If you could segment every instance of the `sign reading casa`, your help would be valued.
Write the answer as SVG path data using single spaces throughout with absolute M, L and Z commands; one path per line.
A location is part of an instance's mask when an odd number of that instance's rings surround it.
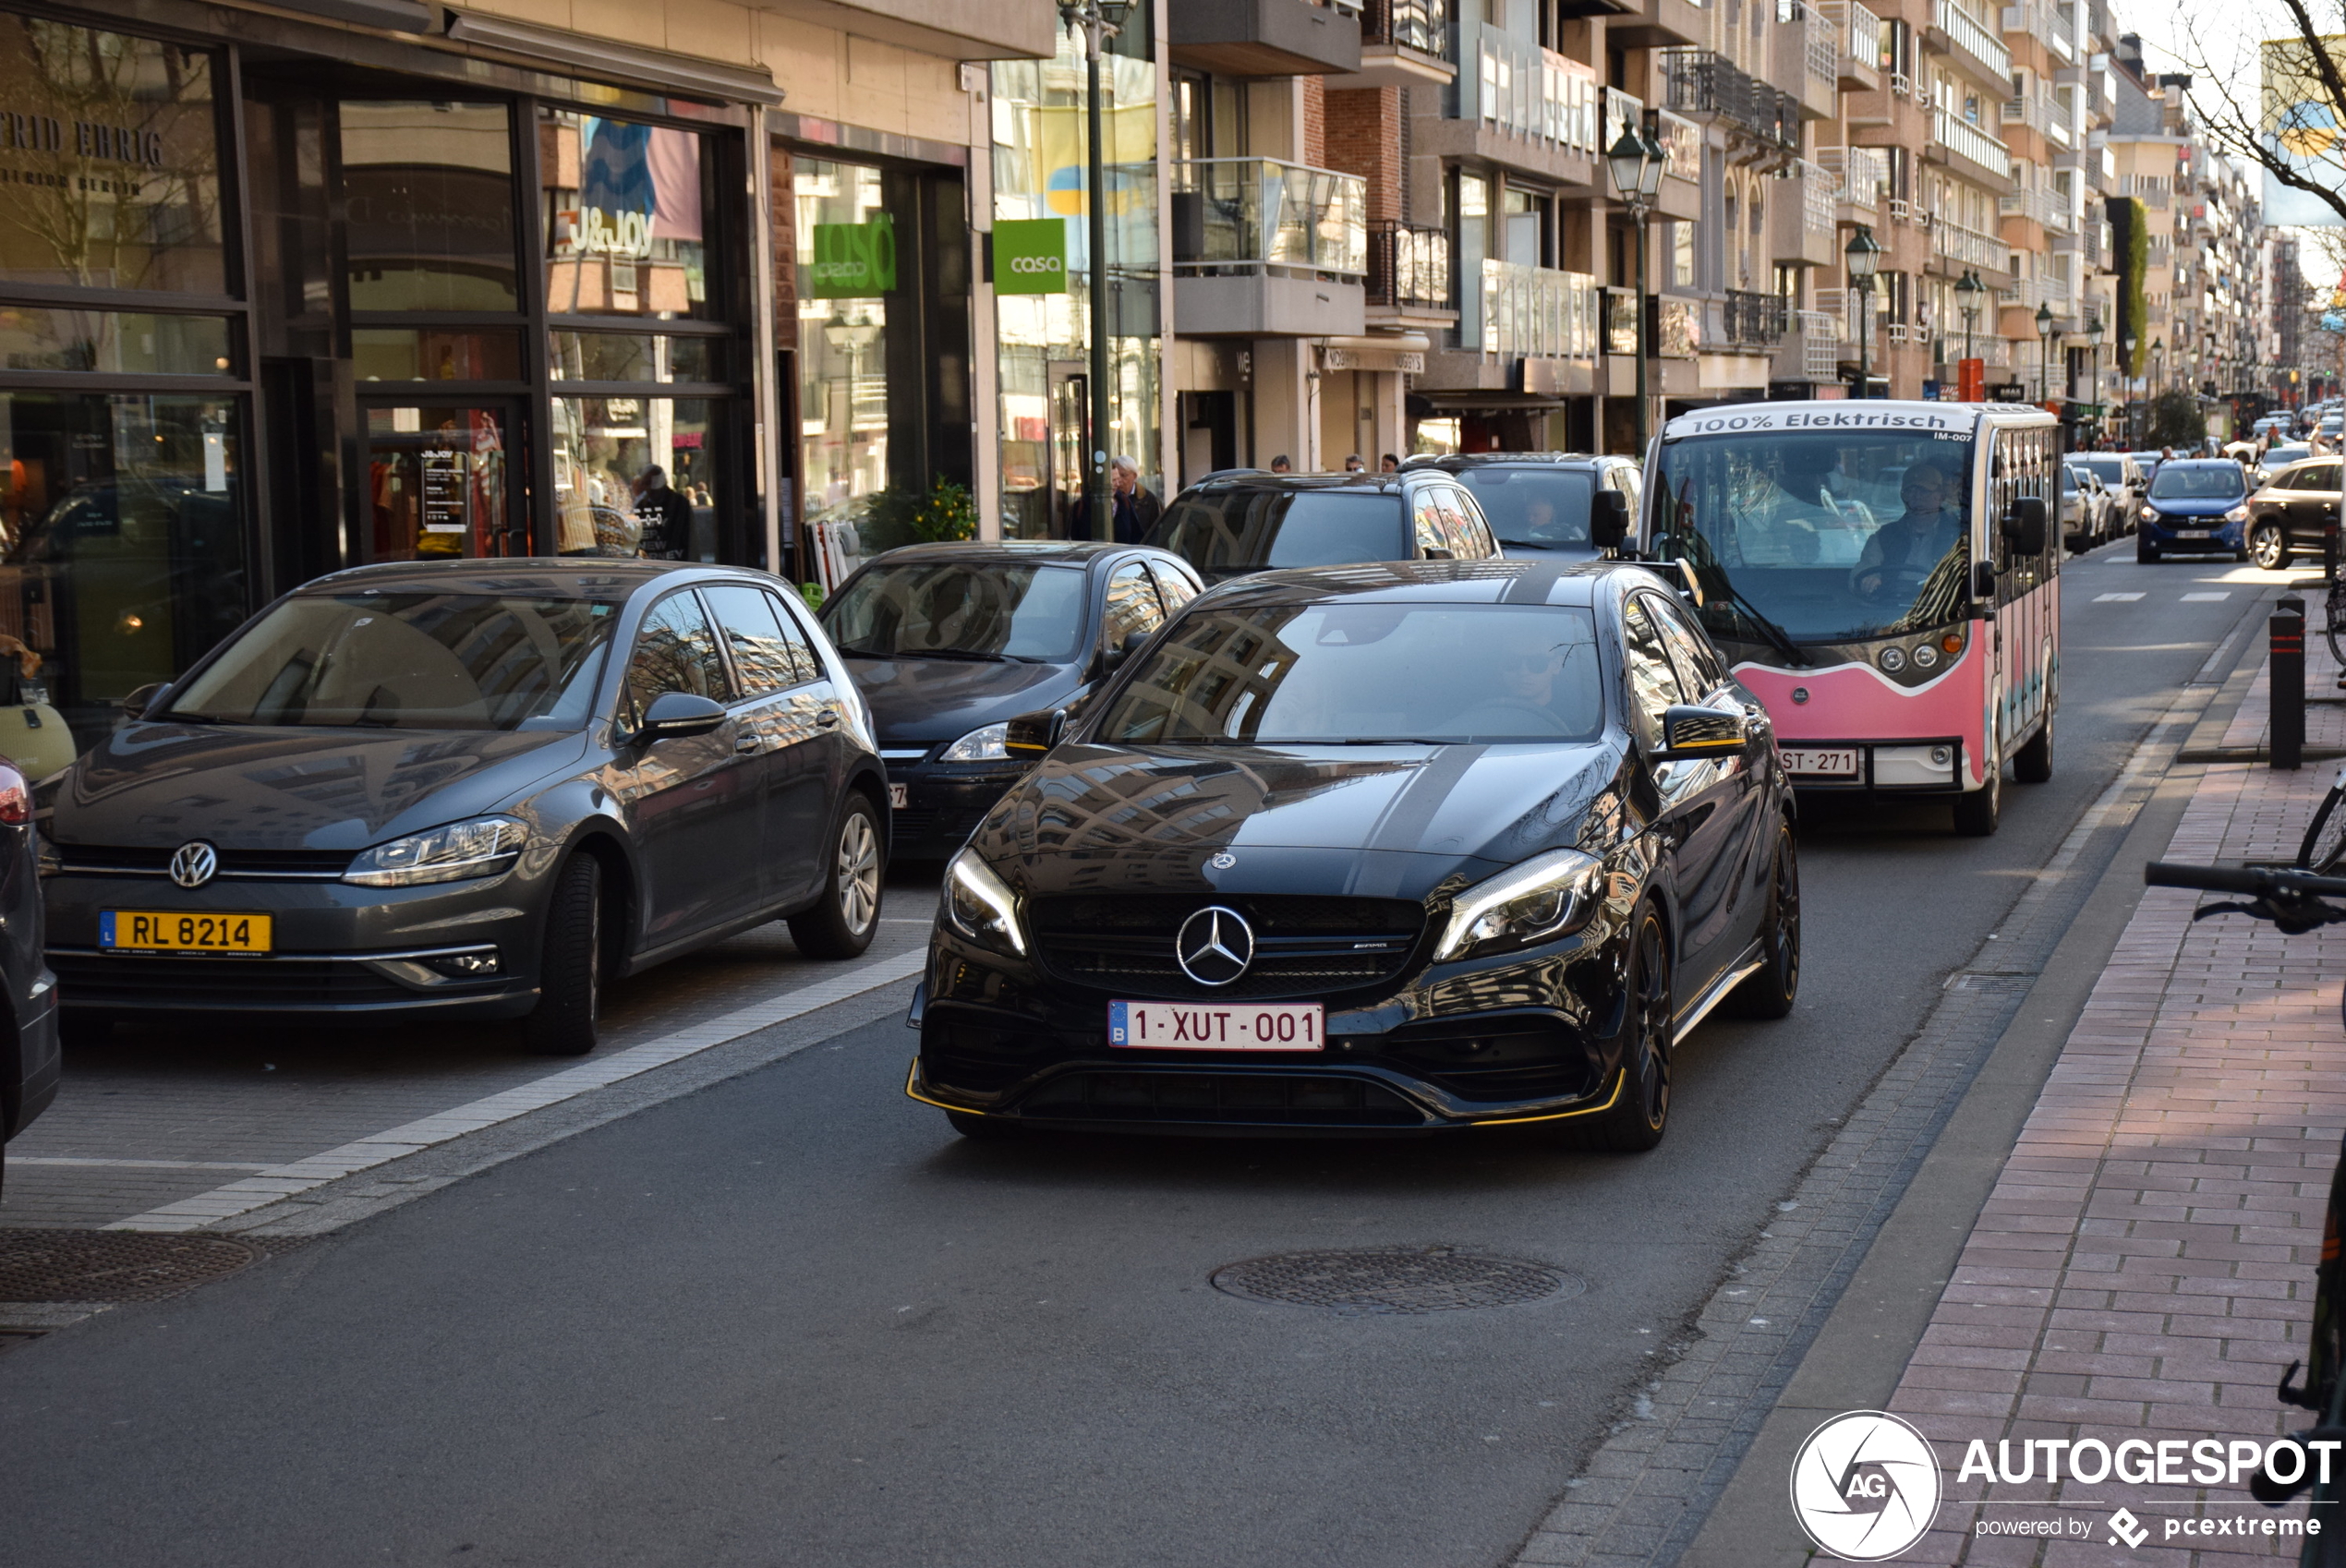
M 1037 295 L 1058 294 L 1067 292 L 1066 221 L 1057 217 L 1036 220 L 998 220 L 994 229 L 994 283 L 998 295 Z

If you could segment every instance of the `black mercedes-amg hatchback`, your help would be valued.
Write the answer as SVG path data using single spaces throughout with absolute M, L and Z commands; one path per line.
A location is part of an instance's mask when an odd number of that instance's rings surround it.
M 1649 1149 L 1662 1138 L 1670 1108 L 1672 1043 L 1724 999 L 1759 1017 L 1787 1014 L 1798 983 L 1799 927 L 1793 799 L 1766 718 L 1662 578 L 1637 565 L 1493 561 L 1345 567 L 1262 574 L 1206 593 L 1167 625 L 1064 737 L 1013 724 L 1012 742 L 1051 748 L 951 861 L 915 1019 L 922 1039 L 907 1088 L 973 1137 L 1038 1128 L 1398 1133 L 1507 1123 L 1575 1122 L 1602 1146 Z

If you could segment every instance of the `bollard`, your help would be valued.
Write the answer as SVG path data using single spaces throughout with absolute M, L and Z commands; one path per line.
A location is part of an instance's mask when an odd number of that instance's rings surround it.
M 2301 597 L 2284 596 L 2268 621 L 2270 733 L 2269 766 L 2273 770 L 2296 770 L 2302 767 L 2304 730 L 2304 604 Z

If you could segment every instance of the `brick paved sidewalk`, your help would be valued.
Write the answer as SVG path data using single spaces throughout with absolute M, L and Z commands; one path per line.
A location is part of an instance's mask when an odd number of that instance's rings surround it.
M 2170 1534 L 2171 1521 L 2264 1520 L 2275 1516 L 2234 1487 L 1955 1482 L 1971 1440 L 2081 1439 L 2269 1439 L 2309 1421 L 2274 1395 L 2283 1367 L 2304 1355 L 2326 1191 L 2346 1119 L 2346 1041 L 2338 1002 L 2346 973 L 2346 926 L 2290 938 L 2243 916 L 2192 922 L 2195 894 L 2147 890 L 2058 1060 L 1891 1405 L 1938 1444 L 1950 1491 L 1936 1531 L 1899 1562 L 1992 1564 L 2211 1563 L 2294 1558 L 2301 1542 L 2279 1538 Z M 2292 775 L 2230 764 L 2206 767 L 2165 858 L 2201 862 L 2288 862 L 2337 766 L 2316 763 Z M 1977 1535 L 1977 1520 L 2077 1519 L 2090 1538 L 2056 1541 Z M 2308 742 L 2346 742 L 2346 706 L 2310 708 Z M 2122 1504 L 2152 1532 L 2137 1550 L 2110 1543 L 2107 1520 Z M 2244 706 L 2225 741 L 2254 743 L 2266 720 L 2261 674 L 2253 707 Z M 2308 691 L 2332 690 L 2328 653 L 2309 649 Z

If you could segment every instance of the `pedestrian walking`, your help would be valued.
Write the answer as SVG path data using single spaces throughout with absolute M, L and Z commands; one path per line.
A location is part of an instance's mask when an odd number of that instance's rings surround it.
M 1137 462 L 1129 455 L 1119 455 L 1111 460 L 1111 539 L 1119 544 L 1140 544 L 1163 512 L 1160 501 L 1141 484 Z M 1076 508 L 1072 532 L 1077 538 L 1094 537 L 1089 511 L 1089 496 Z

